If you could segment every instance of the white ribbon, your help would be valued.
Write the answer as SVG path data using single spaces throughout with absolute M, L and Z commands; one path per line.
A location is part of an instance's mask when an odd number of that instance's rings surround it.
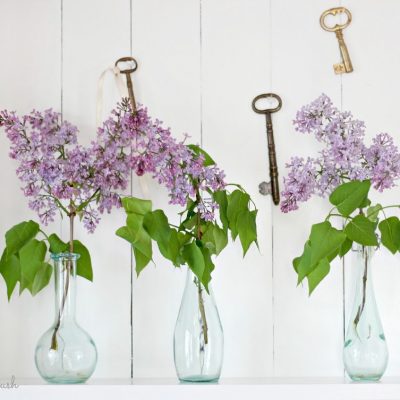
M 97 89 L 96 112 L 96 126 L 99 127 L 102 123 L 103 114 L 104 92 L 104 84 L 106 76 L 110 71 L 113 74 L 115 83 L 118 89 L 119 93 L 121 97 L 128 97 L 128 93 L 127 88 L 122 77 L 120 70 L 117 66 L 113 66 L 106 69 L 101 73 L 98 80 Z M 147 178 L 144 174 L 143 176 L 138 176 L 139 184 L 142 194 L 145 199 L 150 199 L 150 192 Z

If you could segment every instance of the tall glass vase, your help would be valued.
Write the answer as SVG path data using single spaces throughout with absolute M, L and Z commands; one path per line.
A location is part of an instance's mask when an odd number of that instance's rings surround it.
M 359 381 L 376 381 L 380 379 L 386 370 L 388 359 L 388 351 L 384 333 L 375 299 L 371 271 L 374 248 L 362 246 L 353 249 L 354 261 L 355 265 L 350 265 L 346 268 L 356 268 L 356 288 L 354 302 L 347 329 L 344 346 L 344 364 L 347 373 L 352 380 Z
M 223 360 L 223 350 L 224 342 L 223 331 L 218 312 L 211 287 L 209 287 L 209 293 L 207 293 L 203 286 L 192 272 L 188 269 L 185 288 L 174 332 L 174 356 L 176 371 L 179 379 L 183 382 L 215 382 L 219 379 L 221 372 Z
M 36 347 L 35 356 L 36 366 L 42 378 L 51 383 L 59 383 L 68 384 L 85 382 L 93 373 L 97 362 L 97 350 L 92 338 L 78 325 L 75 317 L 76 283 L 76 263 L 79 255 L 71 253 L 62 253 L 51 256 L 54 262 L 55 290 L 55 319 L 53 324 L 41 337 Z

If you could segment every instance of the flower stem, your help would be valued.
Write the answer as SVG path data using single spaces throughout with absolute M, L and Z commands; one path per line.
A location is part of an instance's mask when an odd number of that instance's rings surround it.
M 202 293 L 203 291 L 201 287 L 201 283 L 197 280 L 198 292 L 199 308 L 201 316 L 202 322 L 202 327 L 205 345 L 209 344 L 208 343 L 208 328 L 205 310 L 204 303 L 204 301 Z
M 202 327 L 204 339 L 204 342 L 207 346 L 208 342 L 208 328 L 205 310 L 203 297 L 201 283 L 199 279 L 197 279 L 198 293 L 199 309 L 201 317 L 202 323 Z M 197 239 L 201 241 L 202 235 L 200 223 L 200 214 L 198 211 L 197 216 Z M 201 199 L 201 197 L 198 188 L 196 191 L 196 199 L 197 203 L 200 203 Z
M 368 266 L 368 256 L 366 248 L 363 245 L 362 250 L 364 258 L 364 273 L 362 278 L 363 284 L 363 295 L 361 304 L 358 309 L 354 322 L 355 327 L 356 329 L 359 322 L 365 307 L 366 299 L 366 286 L 367 282 Z
M 66 268 L 66 272 L 65 283 L 61 305 L 58 315 L 57 322 L 54 329 L 51 342 L 51 349 L 57 351 L 58 349 L 57 334 L 59 330 L 61 323 L 61 319 L 62 319 L 66 301 L 68 294 L 70 280 L 70 276 L 72 272 L 72 268 L 73 262 L 71 258 L 67 261 Z M 70 225 L 70 229 L 69 252 L 73 253 L 74 224 L 75 212 L 73 207 L 71 204 L 69 213 Z

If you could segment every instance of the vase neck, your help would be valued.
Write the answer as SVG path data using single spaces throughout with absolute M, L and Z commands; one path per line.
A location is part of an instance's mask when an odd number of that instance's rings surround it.
M 357 279 L 357 283 L 358 287 L 362 287 L 364 285 L 364 281 L 366 278 L 366 285 L 372 288 L 372 259 L 375 251 L 373 247 L 365 246 L 360 246 L 355 249 L 356 253 L 357 261 L 357 269 L 356 273 Z
M 53 257 L 54 263 L 55 289 L 55 318 L 56 322 L 60 321 L 61 324 L 68 322 L 75 322 L 75 309 L 76 287 L 76 265 L 79 255 L 72 253 L 64 253 L 51 256 Z

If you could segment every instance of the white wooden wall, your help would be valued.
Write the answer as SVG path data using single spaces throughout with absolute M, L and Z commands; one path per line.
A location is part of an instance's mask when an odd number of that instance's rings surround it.
M 133 82 L 138 100 L 149 107 L 151 114 L 165 121 L 177 137 L 188 131 L 194 143 L 202 143 L 225 170 L 229 181 L 241 182 L 252 195 L 259 208 L 258 226 L 260 250 L 252 249 L 243 261 L 239 245 L 232 245 L 219 257 L 213 285 L 225 333 L 225 359 L 223 375 L 230 377 L 295 376 L 343 376 L 341 356 L 345 313 L 351 303 L 351 265 L 334 264 L 330 275 L 309 299 L 305 287 L 296 287 L 296 277 L 291 265 L 292 258 L 300 253 L 312 222 L 317 222 L 327 211 L 327 203 L 317 198 L 294 213 L 285 215 L 271 204 L 271 199 L 258 194 L 258 183 L 267 178 L 267 152 L 263 118 L 251 110 L 251 101 L 258 93 L 274 91 L 283 98 L 283 109 L 273 116 L 280 173 L 284 174 L 284 165 L 291 155 L 305 155 L 318 150 L 313 138 L 295 133 L 291 123 L 297 109 L 323 92 L 329 95 L 339 107 L 352 110 L 356 116 L 366 121 L 369 136 L 386 130 L 400 140 L 399 88 L 400 53 L 398 49 L 400 2 L 395 0 L 374 1 L 348 0 L 345 4 L 353 14 L 353 22 L 344 34 L 355 69 L 353 74 L 334 76 L 332 65 L 340 60 L 335 36 L 322 30 L 318 22 L 321 12 L 342 2 L 328 0 L 0 0 L 0 107 L 24 112 L 52 107 L 63 112 L 64 118 L 79 126 L 82 140 L 88 142 L 95 134 L 96 87 L 98 76 L 119 57 L 131 54 L 140 62 Z M 95 271 L 94 283 L 79 281 L 78 316 L 81 323 L 93 336 L 100 353 L 95 377 L 130 377 L 131 355 L 130 299 L 133 292 L 133 373 L 135 377 L 169 377 L 175 375 L 172 352 L 172 335 L 184 284 L 185 271 L 175 270 L 157 254 L 155 267 L 150 266 L 131 287 L 131 260 L 129 247 L 113 235 L 124 220 L 123 212 L 105 216 L 95 235 L 90 237 L 80 228 L 76 233 L 91 249 Z M 50 287 L 33 299 L 26 293 L 7 304 L 5 285 L 0 281 L 0 377 L 37 377 L 33 357 L 36 341 L 53 320 L 53 294 Z M 383 251 L 376 258 L 375 278 L 377 295 L 390 352 L 388 375 L 400 375 L 400 290 L 400 260 Z M 3 133 L 0 137 L 1 157 L 0 235 L 20 220 L 36 217 L 27 208 L 14 173 L 15 165 L 7 156 L 8 144 Z M 157 207 L 166 207 L 170 215 L 178 209 L 167 205 L 167 195 L 156 184 L 150 183 L 151 197 Z M 105 86 L 107 111 L 119 98 L 110 79 Z M 398 202 L 400 189 L 382 196 L 381 201 Z M 132 179 L 132 194 L 142 195 L 137 180 Z M 63 232 L 62 223 L 56 223 L 50 229 Z

